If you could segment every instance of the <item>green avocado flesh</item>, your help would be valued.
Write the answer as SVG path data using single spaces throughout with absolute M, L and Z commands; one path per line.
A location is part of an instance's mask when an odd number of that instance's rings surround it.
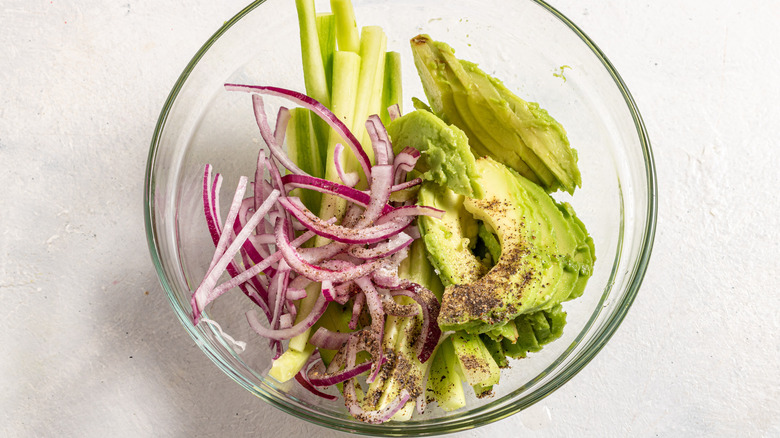
M 394 153 L 398 154 L 406 147 L 411 147 L 420 151 L 421 155 L 415 167 L 423 179 L 449 188 L 456 193 L 470 197 L 481 198 L 482 192 L 478 174 L 475 168 L 475 158 L 471 152 L 466 134 L 456 126 L 447 124 L 434 114 L 424 110 L 415 110 L 389 123 L 386 128 L 393 144 Z
M 444 209 L 446 215 L 440 220 L 421 216 L 418 222 L 430 259 L 445 285 L 438 322 L 443 331 L 462 330 L 472 334 L 486 334 L 493 340 L 521 338 L 527 319 L 517 322 L 520 316 L 542 311 L 550 312 L 562 302 L 580 295 L 591 273 L 594 260 L 593 242 L 569 205 L 556 203 L 541 187 L 514 171 L 486 156 L 475 161 L 484 193 L 483 199 L 465 197 L 433 184 L 424 184 L 418 195 L 418 203 Z M 500 256 L 489 270 L 472 251 L 472 241 L 478 238 L 481 225 L 498 240 Z M 534 332 L 537 343 L 553 336 L 540 331 Z M 495 243 L 485 243 L 492 252 L 496 252 Z M 515 327 L 505 327 L 514 321 Z
M 577 164 L 577 153 L 570 145 L 563 127 L 536 103 L 526 102 L 512 93 L 499 81 L 479 69 L 476 64 L 457 59 L 452 48 L 443 43 L 433 41 L 426 35 L 419 35 L 411 40 L 415 64 L 432 111 L 444 121 L 455 125 L 464 131 L 468 138 L 471 149 L 476 156 L 489 156 L 510 167 L 550 192 L 561 188 L 570 193 L 581 186 L 581 177 Z

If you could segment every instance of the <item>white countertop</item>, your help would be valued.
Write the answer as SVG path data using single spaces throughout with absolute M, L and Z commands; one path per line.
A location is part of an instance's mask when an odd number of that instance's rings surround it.
M 247 0 L 146 2 L 82 0 L 3 0 L 0 4 L 0 264 L 0 347 L 0 437 L 76 436 L 82 437 L 258 436 L 346 436 L 293 418 L 256 399 L 229 379 L 199 350 L 175 318 L 157 280 L 144 237 L 142 187 L 149 142 L 160 110 L 172 85 L 195 51 L 224 22 L 244 6 Z M 550 0 L 585 31 L 610 58 L 634 95 L 647 125 L 655 155 L 659 185 L 658 229 L 652 260 L 640 294 L 620 329 L 599 355 L 569 383 L 524 413 L 454 437 L 780 436 L 780 326 L 777 276 L 780 272 L 780 141 L 780 87 L 776 78 L 780 65 L 780 3 L 768 1 L 639 1 Z

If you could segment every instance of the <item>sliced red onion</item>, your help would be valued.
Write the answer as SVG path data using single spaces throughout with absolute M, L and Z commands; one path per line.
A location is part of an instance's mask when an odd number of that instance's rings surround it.
M 323 280 L 321 284 L 321 292 L 327 302 L 334 301 L 336 296 L 332 281 L 327 280 Z
M 376 220 L 377 225 L 379 225 L 392 222 L 406 216 L 419 216 L 423 215 L 439 219 L 443 218 L 444 211 L 433 207 L 418 205 L 408 205 L 395 208 L 394 210 L 383 215 Z
M 411 188 L 412 187 L 419 185 L 423 182 L 421 178 L 414 178 L 414 179 L 404 182 L 393 185 L 391 189 L 391 192 L 395 192 Z
M 277 273 L 274 277 L 273 282 L 275 285 L 275 294 L 273 318 L 271 322 L 271 328 L 280 328 L 280 323 L 279 319 L 282 315 L 283 309 L 287 299 L 286 295 L 290 272 L 290 267 L 282 260 L 277 271 Z
M 361 292 L 354 296 L 353 302 L 353 306 L 351 318 L 348 325 L 351 330 L 356 330 L 360 315 L 362 312 L 363 306 L 365 302 L 365 295 Z
M 393 121 L 401 117 L 401 113 L 400 106 L 399 104 L 396 104 L 392 105 L 387 108 L 389 117 L 391 121 Z
M 415 240 L 421 238 L 421 235 L 417 226 L 410 226 L 404 231 L 408 234 Z
M 412 221 L 411 217 L 401 217 L 392 221 L 387 221 L 382 224 L 360 229 L 346 227 L 338 225 L 331 225 L 316 216 L 303 205 L 297 197 L 279 198 L 279 203 L 298 220 L 306 225 L 308 229 L 323 237 L 339 242 L 353 244 L 369 244 L 378 242 L 389 238 L 403 231 Z
M 287 126 L 291 117 L 290 112 L 288 108 L 281 106 L 278 111 L 274 133 L 274 137 L 276 144 L 280 146 L 284 144 L 284 140 L 286 135 Z
M 422 309 L 423 319 L 420 336 L 417 341 L 415 347 L 418 358 L 421 363 L 425 363 L 430 357 L 438 343 L 441 334 L 441 330 L 436 322 L 440 309 L 440 305 L 434 294 L 430 291 L 415 283 L 410 282 L 409 289 L 405 289 L 395 290 L 390 292 L 391 296 L 403 295 L 411 298 L 420 305 Z
M 287 263 L 298 273 L 314 281 L 322 282 L 326 280 L 338 283 L 343 283 L 368 274 L 380 266 L 378 261 L 371 262 L 336 271 L 314 265 L 306 261 L 295 248 L 291 246 L 287 236 L 282 232 L 283 221 L 277 221 L 276 229 L 277 245 Z
M 239 178 L 239 180 L 235 194 L 225 222 L 225 224 L 233 224 L 235 221 L 238 215 L 247 184 L 247 178 L 243 176 Z M 223 229 L 218 242 L 207 273 L 208 276 L 222 257 L 228 247 L 232 231 L 226 226 Z M 219 270 L 221 274 L 224 267 Z
M 316 372 L 309 372 L 307 376 L 311 384 L 315 386 L 329 386 L 344 382 L 368 371 L 372 368 L 373 362 L 364 362 L 364 363 L 332 373 L 320 374 Z
M 323 296 L 319 296 L 311 311 L 303 320 L 291 327 L 286 329 L 273 329 L 267 328 L 261 324 L 257 317 L 257 313 L 252 310 L 246 313 L 246 316 L 251 328 L 259 335 L 269 339 L 280 340 L 290 339 L 304 332 L 315 324 L 325 311 L 327 303 Z
M 289 300 L 296 301 L 304 298 L 308 295 L 306 289 L 300 289 L 292 288 L 288 286 L 287 293 L 287 297 Z
M 341 143 L 337 143 L 334 148 L 334 166 L 336 170 L 337 174 L 341 180 L 346 186 L 353 187 L 359 182 L 359 176 L 357 172 L 352 172 L 346 173 L 343 168 L 342 163 L 341 155 L 344 149 L 343 145 Z
M 386 130 L 378 115 L 371 115 L 366 122 L 366 129 L 372 144 L 375 156 L 376 165 L 392 165 L 394 156 L 391 143 Z
M 218 297 L 214 292 L 216 283 L 219 277 L 233 259 L 249 235 L 263 217 L 270 209 L 279 197 L 279 192 L 275 190 L 266 200 L 258 211 L 255 212 L 247 225 L 224 252 L 216 262 L 212 262 L 212 267 L 192 296 L 191 303 L 193 310 L 193 320 L 196 325 L 202 311 L 206 305 Z M 229 233 L 227 226 L 223 235 Z M 236 214 L 238 209 L 236 206 Z
M 313 334 L 309 340 L 309 342 L 316 347 L 329 350 L 337 350 L 343 347 L 352 335 L 352 333 L 335 332 L 323 327 L 319 327 L 317 331 Z
M 262 137 L 269 149 L 271 153 L 282 165 L 293 173 L 298 174 L 305 174 L 289 157 L 282 148 L 281 144 L 277 144 L 275 136 L 268 123 L 267 115 L 265 110 L 263 98 L 260 94 L 252 94 L 253 109 L 256 121 Z M 289 113 L 286 118 L 289 120 Z M 283 125 L 286 122 L 282 121 Z
M 215 246 L 219 239 L 220 232 L 216 226 L 216 221 L 208 219 L 218 216 L 214 210 L 213 193 L 211 189 L 212 171 L 212 165 L 208 164 L 205 167 L 203 182 L 203 199 L 204 213 L 207 219 L 207 226 L 213 239 L 216 235 Z
M 338 397 L 334 395 L 327 394 L 320 391 L 316 388 L 309 382 L 308 382 L 304 376 L 303 371 L 298 372 L 295 377 L 297 382 L 307 390 L 315 395 L 328 400 L 334 401 L 338 399 Z
M 414 240 L 407 234 L 402 232 L 390 238 L 388 241 L 379 243 L 374 248 L 367 248 L 356 245 L 351 246 L 348 250 L 349 254 L 357 258 L 365 260 L 374 260 L 387 257 L 409 246 Z
M 281 329 L 285 329 L 289 328 L 293 326 L 294 319 L 292 315 L 290 313 L 286 313 L 286 314 L 281 315 L 279 319 L 279 328 Z
M 313 112 L 331 126 L 345 141 L 355 154 L 367 178 L 370 178 L 371 170 L 370 162 L 360 143 L 354 135 L 340 119 L 327 108 L 319 102 L 304 94 L 292 90 L 275 87 L 265 86 L 258 86 L 235 84 L 224 84 L 227 91 L 241 91 L 256 94 L 262 94 L 275 96 L 284 98 L 308 109 Z
M 371 201 L 370 195 L 366 193 L 348 186 L 323 179 L 304 175 L 300 175 L 288 174 L 281 178 L 286 188 L 290 190 L 297 188 L 301 188 L 313 190 L 323 193 L 334 195 L 345 199 L 350 202 L 366 207 Z M 393 208 L 388 205 L 383 208 L 383 213 L 389 213 Z
M 406 180 L 406 174 L 413 170 L 421 154 L 419 150 L 409 147 L 405 147 L 400 153 L 395 156 L 394 161 L 394 184 L 398 184 Z

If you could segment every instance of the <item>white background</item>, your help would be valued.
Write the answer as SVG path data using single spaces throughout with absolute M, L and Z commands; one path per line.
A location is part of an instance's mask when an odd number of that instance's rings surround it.
M 144 238 L 142 188 L 149 141 L 159 112 L 172 85 L 193 54 L 220 25 L 245 6 L 246 0 L 203 1 L 0 0 L 0 348 L 0 436 L 170 437 L 219 436 L 337 437 L 345 435 L 299 421 L 257 400 L 220 372 L 192 341 L 174 317 L 156 277 Z M 780 325 L 777 313 L 780 242 L 780 141 L 780 83 L 780 3 L 772 1 L 681 1 L 553 0 L 552 4 L 579 25 L 610 58 L 634 95 L 646 123 L 655 153 L 659 185 L 658 231 L 652 261 L 641 292 L 622 326 L 600 355 L 573 380 L 529 410 L 489 426 L 453 435 L 459 437 L 615 437 L 780 436 Z

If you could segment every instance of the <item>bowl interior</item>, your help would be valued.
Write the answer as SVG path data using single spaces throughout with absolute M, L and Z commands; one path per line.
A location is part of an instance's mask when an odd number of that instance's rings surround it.
M 434 406 L 409 422 L 372 426 L 352 420 L 341 402 L 328 402 L 313 396 L 294 383 L 279 383 L 264 376 L 272 363 L 268 343 L 253 333 L 242 315 L 251 305 L 239 291 L 232 291 L 215 301 L 207 310 L 208 317 L 218 322 L 226 333 L 249 344 L 241 354 L 211 324 L 191 325 L 189 298 L 208 268 L 213 247 L 203 217 L 201 198 L 203 166 L 209 162 L 225 177 L 222 192 L 225 213 L 239 175 L 253 176 L 257 151 L 262 145 L 248 94 L 224 92 L 224 82 L 279 86 L 304 91 L 294 3 L 286 0 L 271 0 L 253 3 L 229 22 L 201 49 L 179 79 L 160 117 L 150 153 L 146 187 L 147 229 L 153 259 L 177 316 L 202 349 L 221 369 L 257 396 L 294 415 L 325 426 L 366 434 L 427 435 L 468 428 L 494 421 L 528 407 L 568 380 L 592 358 L 618 326 L 638 290 L 651 248 L 655 219 L 655 182 L 650 148 L 639 114 L 618 75 L 596 47 L 574 25 L 544 3 L 533 1 L 470 0 L 456 1 L 354 1 L 359 25 L 381 25 L 388 35 L 388 50 L 400 51 L 403 61 L 404 108 L 412 108 L 411 97 L 425 98 L 411 58 L 408 40 L 421 32 L 451 44 L 460 58 L 474 61 L 524 99 L 537 102 L 566 127 L 571 144 L 578 150 L 583 186 L 573 197 L 558 193 L 553 197 L 572 204 L 596 243 L 597 259 L 594 273 L 582 298 L 564 304 L 568 317 L 564 337 L 504 370 L 494 398 L 468 400 L 467 409 L 447 414 Z M 328 10 L 327 2 L 317 2 L 317 10 Z

